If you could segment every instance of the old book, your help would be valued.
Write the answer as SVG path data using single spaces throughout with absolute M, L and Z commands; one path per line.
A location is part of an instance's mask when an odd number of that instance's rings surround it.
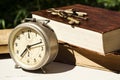
M 9 50 L 8 45 L 0 45 L 0 54 L 4 54 L 9 53 Z
M 0 32 L 0 45 L 7 45 L 8 43 L 8 39 L 10 34 L 12 30 L 13 29 L 1 29 Z
M 120 72 L 120 51 L 115 51 L 108 54 L 104 56 L 102 55 L 100 55 L 100 53 L 88 50 L 84 48 L 80 48 L 66 44 L 62 43 L 60 43 L 59 46 L 59 52 L 55 60 L 55 61 L 64 63 L 68 64 L 81 66 L 95 69 L 104 70 L 115 72 Z
M 8 42 L 9 36 L 11 32 L 13 29 L 1 29 L 0 32 L 0 54 L 2 54 L 9 53 L 8 46 Z
M 90 18 L 86 21 L 80 20 L 81 22 L 81 24 L 77 25 L 69 25 L 67 19 L 64 19 L 58 16 L 55 16 L 45 10 L 36 11 L 32 12 L 32 17 L 38 19 L 43 19 L 41 20 L 48 19 L 51 21 L 48 24 L 55 32 L 57 36 L 58 40 L 63 41 L 76 46 L 88 49 L 89 50 L 95 51 L 100 53 L 104 55 L 106 53 L 120 49 L 120 30 L 120 21 L 119 23 L 120 17 L 120 13 L 113 11 L 111 11 L 99 8 L 91 7 L 83 5 L 77 4 L 69 6 L 67 6 L 58 8 L 56 9 L 60 9 L 64 10 L 73 8 L 79 11 L 86 12 L 88 14 L 88 18 Z

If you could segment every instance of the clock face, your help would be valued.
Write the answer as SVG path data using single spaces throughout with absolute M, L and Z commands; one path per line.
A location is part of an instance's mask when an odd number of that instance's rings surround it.
M 43 35 L 39 33 L 35 30 L 31 28 L 24 28 L 19 30 L 18 31 L 14 36 L 13 42 L 12 45 L 13 52 L 12 55 L 13 55 L 15 60 L 17 60 L 17 62 L 18 62 L 22 65 L 29 66 L 33 67 L 39 65 L 43 58 L 44 58 L 46 50 L 46 46 L 45 43 L 46 45 Z
M 17 26 L 12 32 L 9 37 L 9 41 L 8 44 L 10 52 L 11 59 L 12 57 L 13 59 L 17 65 L 18 65 L 22 68 L 28 70 L 35 70 L 43 67 L 47 64 L 53 61 L 57 55 L 58 51 L 58 41 L 56 36 L 53 30 L 48 26 L 44 24 L 44 26 L 42 23 L 34 22 L 27 22 L 23 23 Z

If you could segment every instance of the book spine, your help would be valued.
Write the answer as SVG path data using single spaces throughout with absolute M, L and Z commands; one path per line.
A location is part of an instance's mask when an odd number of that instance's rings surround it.
M 0 45 L 0 54 L 4 54 L 9 53 L 9 50 L 8 45 Z
M 8 42 L 9 36 L 10 34 L 13 29 L 1 29 L 0 32 L 0 54 L 10 53 L 9 52 L 8 46 Z
M 10 34 L 13 29 L 3 29 L 5 30 L 0 30 L 0 45 L 7 45 L 8 43 L 8 39 Z

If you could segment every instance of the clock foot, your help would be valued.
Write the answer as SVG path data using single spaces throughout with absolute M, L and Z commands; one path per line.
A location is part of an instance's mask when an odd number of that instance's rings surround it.
M 22 68 L 17 64 L 15 64 L 15 68 L 17 69 Z
M 45 68 L 42 67 L 41 69 L 44 74 L 46 74 L 47 73 L 45 69 Z

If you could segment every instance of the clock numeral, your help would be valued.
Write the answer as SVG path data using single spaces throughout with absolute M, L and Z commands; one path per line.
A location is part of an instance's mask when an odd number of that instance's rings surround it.
M 40 53 L 39 56 L 40 57 L 41 57 Z
M 15 43 L 16 48 L 18 45 L 18 43 Z
M 37 37 L 37 35 L 39 34 L 35 33 L 36 37 Z
M 34 62 L 36 62 L 36 58 L 34 58 Z
M 27 64 L 28 63 L 31 61 L 27 60 Z
M 20 40 L 20 36 L 17 36 L 17 39 Z
M 42 39 L 40 39 L 41 44 L 42 43 Z
M 17 50 L 17 54 L 19 54 L 19 50 Z
M 23 36 L 24 35 L 24 31 L 22 31 Z
M 32 32 L 30 31 L 32 30 L 28 30 L 28 33 Z
M 45 50 L 43 49 L 45 48 L 41 47 L 41 51 Z
M 30 40 L 30 36 L 31 30 L 28 30 L 28 37 Z

